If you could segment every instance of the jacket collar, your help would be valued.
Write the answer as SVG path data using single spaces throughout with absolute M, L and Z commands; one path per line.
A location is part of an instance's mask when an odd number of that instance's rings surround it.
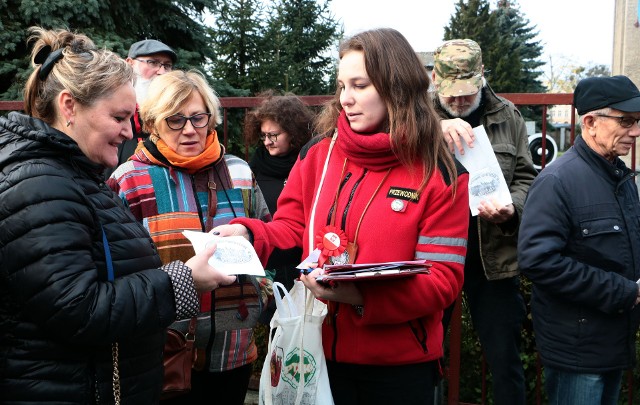
M 574 142 L 574 147 L 579 156 L 588 163 L 590 167 L 594 168 L 596 172 L 604 174 L 614 183 L 618 183 L 626 178 L 631 172 L 631 171 L 620 158 L 616 158 L 614 162 L 610 162 L 606 159 L 591 149 L 581 136 L 577 136 Z
M 97 180 L 101 179 L 104 167 L 89 160 L 83 153 L 76 142 L 66 134 L 50 126 L 39 119 L 17 112 L 11 112 L 7 118 L 0 119 L 0 132 L 3 136 L 0 142 L 0 166 L 11 164 L 16 161 L 23 161 L 27 159 L 49 157 L 68 161 L 81 172 L 85 173 Z
M 509 110 L 507 107 L 511 105 L 517 110 L 511 102 L 497 95 L 488 83 L 483 88 L 485 104 L 485 115 L 488 125 L 501 123 L 511 119 L 512 117 Z

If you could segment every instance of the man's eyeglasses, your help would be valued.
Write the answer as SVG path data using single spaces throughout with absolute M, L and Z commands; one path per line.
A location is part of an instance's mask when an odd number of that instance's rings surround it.
M 268 138 L 270 142 L 277 142 L 277 140 L 278 136 L 282 133 L 266 133 L 262 132 L 260 135 L 260 140 L 263 141 Z
M 139 61 L 144 62 L 151 67 L 155 69 L 160 69 L 160 67 L 163 67 L 167 72 L 172 71 L 173 65 L 172 63 L 163 63 L 157 60 L 151 59 L 140 59 L 136 58 L 134 59 Z
M 640 126 L 640 120 L 630 116 L 614 116 L 602 114 L 593 114 L 596 116 L 617 119 L 620 126 L 624 128 L 631 128 L 634 124 Z
M 209 113 L 201 113 L 190 116 L 185 116 L 181 114 L 176 114 L 165 118 L 165 120 L 170 129 L 177 130 L 183 129 L 185 126 L 187 121 L 190 121 L 194 128 L 202 128 L 207 126 L 209 122 L 211 114 Z

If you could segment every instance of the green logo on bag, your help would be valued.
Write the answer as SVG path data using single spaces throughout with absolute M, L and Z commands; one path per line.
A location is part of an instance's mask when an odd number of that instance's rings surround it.
M 286 359 L 282 373 L 282 379 L 295 389 L 297 389 L 300 379 L 300 372 L 299 368 L 302 364 L 304 368 L 304 377 L 305 385 L 308 385 L 313 379 L 316 373 L 316 360 L 312 354 L 305 350 L 304 353 L 304 362 L 301 362 L 299 356 L 300 350 L 297 348 L 288 353 Z

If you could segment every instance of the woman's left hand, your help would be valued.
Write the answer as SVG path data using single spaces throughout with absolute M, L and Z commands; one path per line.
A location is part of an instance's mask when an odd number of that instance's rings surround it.
M 332 281 L 332 284 L 329 285 L 318 283 L 315 278 L 321 274 L 323 270 L 317 269 L 306 275 L 304 274 L 300 274 L 300 279 L 309 290 L 313 293 L 316 298 L 337 302 L 341 302 L 353 305 L 363 305 L 364 302 L 362 294 L 354 282 L 338 282 Z

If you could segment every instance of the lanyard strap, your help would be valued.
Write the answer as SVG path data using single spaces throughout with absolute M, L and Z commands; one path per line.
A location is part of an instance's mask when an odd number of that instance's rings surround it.
M 308 252 L 310 253 L 314 250 L 315 246 L 314 241 L 315 237 L 314 226 L 315 215 L 319 197 L 324 181 L 329 162 L 330 156 L 338 135 L 338 132 L 336 128 L 332 138 L 325 161 L 321 177 L 320 182 L 316 191 L 316 194 L 312 208 L 308 228 L 309 226 L 309 233 L 308 238 L 309 248 Z
M 105 254 L 105 258 L 107 269 L 107 274 L 109 282 L 114 280 L 114 273 L 112 261 L 111 254 L 106 234 L 103 227 L 101 226 L 102 233 L 103 237 L 103 243 Z

